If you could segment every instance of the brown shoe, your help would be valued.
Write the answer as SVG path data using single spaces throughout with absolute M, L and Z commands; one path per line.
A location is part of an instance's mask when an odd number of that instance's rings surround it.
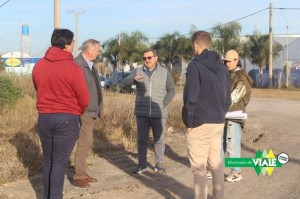
M 73 181 L 73 185 L 78 187 L 83 188 L 91 187 L 91 186 L 85 178 L 80 178 L 78 179 L 74 179 Z
M 94 183 L 98 181 L 97 179 L 92 177 L 87 174 L 85 174 L 85 178 L 88 183 Z

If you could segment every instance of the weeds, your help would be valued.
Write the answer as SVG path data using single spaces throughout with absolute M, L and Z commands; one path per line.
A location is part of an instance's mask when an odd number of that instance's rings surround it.
M 36 128 L 38 114 L 36 108 L 36 96 L 32 81 L 31 76 L 8 76 L 14 85 L 22 90 L 23 97 L 18 99 L 16 103 L 13 107 L 1 107 L 2 111 L 0 117 L 0 184 L 6 183 L 18 179 L 34 175 L 40 172 L 42 159 L 42 152 Z M 94 131 L 94 140 L 92 153 L 97 154 L 107 151 L 123 149 L 132 151 L 136 149 L 136 128 L 134 110 L 135 95 L 129 94 L 122 94 L 103 91 L 104 106 L 101 118 L 96 123 Z M 170 127 L 177 131 L 184 128 L 181 117 L 182 99 L 181 94 L 177 94 L 168 107 L 167 128 Z M 278 93 L 277 90 L 253 89 L 253 97 L 259 97 L 276 98 L 276 96 L 282 98 L 295 100 L 300 100 L 300 94 L 299 90 L 292 91 L 288 90 L 280 90 Z M 74 150 L 71 159 L 74 155 Z
M 31 77 L 29 76 L 8 76 L 15 86 L 21 88 L 24 97 L 20 98 L 13 107 L 3 107 L 0 117 L 0 184 L 4 183 L 25 177 L 34 175 L 40 172 L 42 161 L 42 153 L 41 146 L 36 127 L 38 115 L 36 108 L 36 96 Z M 107 92 L 103 91 L 104 106 L 102 111 L 101 118 L 97 120 L 94 130 L 94 140 L 92 153 L 98 154 L 107 151 L 123 149 L 126 150 L 135 150 L 136 146 L 136 127 L 134 111 L 135 95 L 129 94 L 122 94 L 111 92 Z M 181 98 L 169 104 L 169 117 L 167 121 L 167 125 L 176 128 L 182 127 L 180 111 L 181 107 Z M 71 156 L 71 163 L 73 160 L 75 148 Z

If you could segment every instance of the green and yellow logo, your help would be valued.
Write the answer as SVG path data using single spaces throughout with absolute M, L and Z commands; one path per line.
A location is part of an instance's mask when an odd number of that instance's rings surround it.
M 259 149 L 254 158 L 225 158 L 225 167 L 253 167 L 258 176 L 262 173 L 263 176 L 267 175 L 271 176 L 273 171 L 276 167 L 282 167 L 282 165 L 287 163 L 288 161 L 288 155 L 285 153 L 280 153 L 277 158 L 275 156 L 272 150 L 270 149 L 268 153 L 265 149 L 262 153 Z

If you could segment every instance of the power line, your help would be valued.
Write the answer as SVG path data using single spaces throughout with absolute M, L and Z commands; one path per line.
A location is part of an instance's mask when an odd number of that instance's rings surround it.
M 233 20 L 229 22 L 227 22 L 223 24 L 218 25 L 217 27 L 222 26 L 224 26 L 231 23 L 239 21 L 252 16 L 264 11 L 269 9 L 269 7 L 262 9 L 258 11 L 245 16 L 235 20 Z M 148 38 L 148 40 L 155 40 L 155 39 L 157 40 L 162 38 L 164 37 L 158 37 L 154 38 Z M 189 33 L 180 35 L 178 36 L 185 36 L 183 37 L 190 35 Z M 211 30 L 212 29 L 216 27 L 215 25 L 214 27 L 206 29 L 205 31 Z
M 3 6 L 11 0 L 7 0 L 6 2 L 1 5 L 0 6 L 1 8 Z
M 300 10 L 300 8 L 272 8 L 274 9 L 287 10 Z
M 265 8 L 250 14 L 243 17 L 239 18 L 235 20 L 230 21 L 223 24 L 206 29 L 204 30 L 206 31 L 210 30 L 216 27 L 228 25 L 228 24 L 242 20 L 249 17 L 253 16 L 266 10 L 269 10 L 270 8 L 271 7 L 266 7 L 268 8 Z M 289 10 L 300 10 L 300 8 L 272 8 L 272 9 Z M 149 40 L 157 40 L 162 38 L 164 37 L 156 37 L 152 38 L 146 38 Z M 119 36 L 117 35 L 115 36 L 114 36 L 109 39 L 108 39 L 104 42 L 103 43 L 107 42 Z M 185 36 L 183 37 L 190 35 L 189 32 L 188 34 L 183 34 L 178 36 Z
M 269 9 L 269 6 L 268 8 L 264 8 L 264 9 L 258 11 L 243 17 L 229 22 L 219 25 L 216 27 L 223 26 L 228 25 L 228 24 L 239 21 L 246 18 L 250 17 L 264 11 Z M 207 29 L 205 30 L 210 30 L 214 28 L 213 26 L 212 28 Z
M 242 20 L 249 17 L 253 16 L 266 10 L 268 10 L 271 8 L 269 7 L 262 9 L 258 11 L 245 16 L 237 19 L 235 20 L 230 21 L 223 24 L 221 24 L 217 26 L 212 27 L 205 30 L 206 31 L 210 30 L 216 27 L 228 25 L 228 24 Z M 272 9 L 288 10 L 300 10 L 300 8 L 274 8 Z M 156 40 L 161 38 L 163 37 L 158 37 L 156 38 L 148 38 L 149 40 L 153 39 L 152 40 L 156 39 Z M 189 33 L 187 34 L 183 34 L 179 36 L 186 36 L 190 35 Z
M 48 47 L 47 48 L 33 55 L 30 56 L 33 57 L 34 57 L 38 55 L 42 54 L 42 53 L 47 51 Z

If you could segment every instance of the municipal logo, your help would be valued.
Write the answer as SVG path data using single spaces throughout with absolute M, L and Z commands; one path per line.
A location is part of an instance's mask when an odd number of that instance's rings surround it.
M 273 170 L 277 167 L 282 167 L 282 165 L 288 163 L 289 158 L 288 154 L 284 153 L 280 153 L 276 159 L 275 155 L 271 149 L 267 152 L 265 149 L 262 153 L 262 151 L 258 150 L 254 158 L 225 158 L 225 167 L 253 167 L 257 175 L 263 174 L 261 175 L 267 175 L 271 176 L 273 172 Z

